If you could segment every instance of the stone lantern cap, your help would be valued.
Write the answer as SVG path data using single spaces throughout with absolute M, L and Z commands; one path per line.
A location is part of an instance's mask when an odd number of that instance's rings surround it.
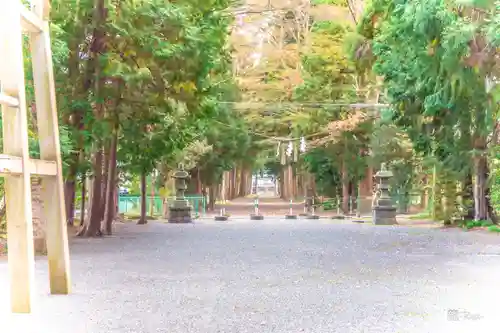
M 382 163 L 380 171 L 377 172 L 375 176 L 376 178 L 383 179 L 387 179 L 393 177 L 393 172 L 389 170 L 387 170 L 386 165 L 386 163 Z
M 172 176 L 174 178 L 180 179 L 184 179 L 188 178 L 189 174 L 186 171 L 182 170 L 177 170 L 179 171 L 175 171 Z
M 183 165 L 181 164 L 179 164 L 179 170 L 175 171 L 172 176 L 174 178 L 181 179 L 185 179 L 189 177 L 189 173 L 185 171 Z

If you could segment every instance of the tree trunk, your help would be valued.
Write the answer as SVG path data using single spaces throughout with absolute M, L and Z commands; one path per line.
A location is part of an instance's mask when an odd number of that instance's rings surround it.
M 490 219 L 494 224 L 498 224 L 499 223 L 497 214 L 491 203 L 490 198 L 490 187 L 488 187 L 486 191 L 487 194 L 486 197 L 488 208 L 488 215 Z
M 115 130 L 112 137 L 109 155 L 108 176 L 107 183 L 106 202 L 105 211 L 104 228 L 107 235 L 112 235 L 112 224 L 115 217 L 116 209 L 116 201 L 115 203 L 116 195 L 116 172 L 117 160 L 116 156 L 117 152 L 118 136 L 118 132 L 115 128 Z
M 422 181 L 424 189 L 420 192 L 420 201 L 419 206 L 420 210 L 426 210 L 427 206 L 428 198 L 428 188 L 427 190 L 428 184 L 428 176 L 423 174 Z
M 287 165 L 284 165 L 282 169 L 282 179 L 283 177 L 282 186 L 282 194 L 281 198 L 287 200 L 289 197 L 289 169 Z
M 66 209 L 67 224 L 69 225 L 73 225 L 74 223 L 74 218 L 76 190 L 76 181 L 73 177 L 73 179 L 70 179 L 66 180 L 64 188 Z
M 226 181 L 225 176 L 225 172 L 223 172 L 222 175 L 221 184 L 219 185 L 220 187 L 220 197 L 222 202 L 225 202 L 226 198 L 225 187 Z
M 252 190 L 252 170 L 248 170 L 247 179 L 247 188 L 246 195 L 250 195 Z
M 488 171 L 487 160 L 486 156 L 481 156 L 476 158 L 475 162 L 475 166 L 476 180 L 474 188 L 475 214 L 475 221 L 484 220 L 489 220 L 487 194 L 487 189 L 488 185 L 487 183 Z
M 352 180 L 350 181 L 349 182 L 349 210 L 351 214 L 357 209 L 357 204 L 356 200 L 357 196 L 357 188 L 358 184 L 354 181 Z
M 201 179 L 200 170 L 198 167 L 196 170 L 196 181 L 197 179 L 196 188 L 196 193 L 199 195 L 203 194 L 202 193 L 202 183 Z
M 141 175 L 141 211 L 140 218 L 137 223 L 138 224 L 147 224 L 146 210 L 147 200 L 147 177 L 146 172 L 142 172 Z
M 256 172 L 255 175 L 255 183 L 253 185 L 253 194 L 257 195 L 258 191 L 258 186 L 259 172 Z M 283 191 L 281 192 L 282 194 L 283 196 Z M 280 178 L 283 179 L 283 177 Z
M 6 214 L 6 210 L 5 195 L 0 199 L 0 221 L 4 218 Z
M 239 197 L 243 197 L 247 195 L 245 193 L 246 191 L 246 179 L 247 181 L 246 174 L 246 169 L 243 165 L 239 170 L 239 178 L 240 180 L 238 190 L 237 192 Z
M 234 188 L 235 190 L 235 170 L 234 168 L 229 171 L 229 200 L 230 200 L 234 199 L 235 195 Z
M 209 197 L 208 206 L 208 210 L 213 211 L 214 211 L 215 207 L 216 195 L 216 191 L 217 185 L 210 185 L 209 188 Z
M 102 148 L 98 148 L 94 155 L 94 161 L 93 165 L 94 173 L 92 181 L 91 198 L 89 206 L 89 211 L 88 218 L 84 222 L 83 229 L 77 234 L 80 236 L 90 237 L 101 236 L 102 234 L 100 227 L 101 225 L 102 215 L 100 210 L 101 208 L 102 194 L 102 175 L 103 157 L 103 153 Z
M 441 176 L 437 169 L 437 166 L 434 166 L 433 176 L 432 197 L 432 219 L 437 221 L 443 219 L 443 207 L 442 203 L 443 199 L 442 188 L 442 184 L 439 178 Z
M 344 214 L 349 214 L 349 184 L 347 168 L 344 161 L 342 168 L 342 210 Z
M 472 220 L 475 218 L 474 201 L 474 192 L 473 177 L 471 173 L 468 173 L 465 179 L 462 184 L 462 203 L 466 208 L 466 213 L 464 217 L 464 219 L 468 220 Z
M 110 140 L 106 140 L 105 145 L 103 157 L 103 172 L 102 183 L 101 204 L 99 210 L 101 214 L 101 219 L 102 227 L 105 227 L 105 215 L 106 207 L 108 204 L 107 200 L 109 176 L 110 158 L 111 143 Z M 113 182 L 113 179 L 110 180 Z M 106 228 L 101 228 L 104 229 Z
M 164 219 L 168 218 L 168 202 L 167 198 L 165 198 L 163 199 L 162 208 L 162 215 Z
M 291 164 L 288 164 L 287 167 L 287 193 L 286 200 L 289 200 L 293 198 L 294 194 L 294 180 L 293 169 Z
M 81 163 L 84 155 L 83 152 L 83 137 L 81 134 L 77 134 L 77 150 L 70 155 L 69 164 L 69 168 L 67 178 L 64 185 L 65 201 L 66 205 L 66 209 L 67 225 L 73 225 L 74 217 L 75 204 L 76 194 L 76 183 L 77 179 L 78 167 Z M 82 133 L 84 126 L 81 115 L 82 111 L 77 109 L 74 113 L 73 118 L 75 119 L 74 123 L 69 122 L 69 119 L 66 123 L 71 126 L 75 127 L 77 129 L 76 133 Z
M 239 187 L 238 182 L 238 176 L 237 167 L 234 167 L 232 171 L 233 178 L 232 189 L 232 197 L 233 199 L 237 197 L 237 192 Z
M 244 172 L 244 181 L 242 190 L 243 194 L 241 195 L 245 197 L 249 195 L 251 191 L 251 187 L 252 175 L 251 170 L 247 167 Z
M 119 211 L 119 191 L 118 180 L 117 178 L 115 182 L 114 199 L 114 209 L 113 220 L 114 220 L 118 217 Z
M 371 206 L 373 189 L 373 171 L 372 167 L 368 165 L 365 170 L 364 176 L 358 184 L 358 207 L 357 212 L 359 216 L 364 215 L 371 214 L 372 208 Z M 405 213 L 407 208 L 399 207 L 405 209 Z
M 162 214 L 163 218 L 167 219 L 168 217 L 168 199 L 169 195 L 167 193 L 169 192 L 167 192 L 170 186 L 170 184 L 168 180 L 170 178 L 168 177 L 169 173 L 165 170 L 164 171 L 163 169 L 162 174 L 164 180 L 164 184 L 163 187 L 165 190 L 162 205 Z
M 86 188 L 87 178 L 85 174 L 83 176 L 82 174 L 81 189 L 81 205 L 80 222 L 80 226 L 83 227 L 85 219 L 86 213 L 85 215 L 86 203 Z
M 87 69 L 88 73 L 93 74 L 95 87 L 94 92 L 96 98 L 99 102 L 94 106 L 94 116 L 97 121 L 103 121 L 104 111 L 104 84 L 105 80 L 101 66 L 101 62 L 100 55 L 106 53 L 106 34 L 105 27 L 107 12 L 104 0 L 94 0 L 93 21 L 94 25 L 92 42 L 90 46 L 90 55 L 89 66 Z M 103 236 L 100 228 L 104 213 L 101 208 L 103 199 L 102 187 L 103 175 L 103 143 L 101 138 L 97 138 L 94 149 L 92 199 L 90 206 L 89 218 L 85 221 L 83 229 L 78 234 L 88 237 Z M 93 75 L 88 75 L 86 80 L 90 79 Z
M 156 181 L 153 173 L 150 178 L 151 180 L 150 184 L 151 188 L 150 206 L 149 213 L 150 216 L 154 216 L 155 214 L 155 195 L 156 197 L 155 190 L 155 183 Z
M 233 179 L 232 174 L 232 170 L 231 170 L 227 172 L 227 184 L 226 182 L 227 188 L 227 200 L 232 200 L 232 183 Z
M 233 187 L 233 194 L 234 198 L 238 197 L 239 196 L 240 182 L 240 168 L 241 167 L 237 166 L 233 169 L 234 180 Z
M 293 175 L 293 199 L 296 199 L 299 195 L 299 171 L 297 167 L 295 167 Z

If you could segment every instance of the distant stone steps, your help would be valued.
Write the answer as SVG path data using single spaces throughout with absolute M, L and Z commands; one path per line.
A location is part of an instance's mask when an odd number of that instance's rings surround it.
M 288 205 L 291 203 L 290 202 L 279 197 L 274 197 L 264 196 L 266 197 L 251 198 L 247 197 L 243 198 L 237 198 L 230 201 L 229 200 L 227 204 L 236 205 L 244 204 L 248 204 L 253 205 L 255 201 L 255 200 L 259 199 L 258 200 L 259 205 L 270 204 L 284 205 Z M 299 204 L 303 205 L 303 201 L 295 201 L 297 202 L 293 202 L 293 204 Z
M 289 214 L 290 210 L 290 207 L 292 207 L 293 214 L 301 214 L 304 210 L 304 202 L 294 202 L 290 206 L 290 202 L 277 197 L 266 196 L 266 197 L 258 197 L 258 204 L 259 212 L 267 216 L 279 216 Z M 249 214 L 254 213 L 255 209 L 254 206 L 256 198 L 248 198 L 239 198 L 223 203 L 216 204 L 215 209 L 217 212 L 224 208 L 226 213 L 231 214 Z

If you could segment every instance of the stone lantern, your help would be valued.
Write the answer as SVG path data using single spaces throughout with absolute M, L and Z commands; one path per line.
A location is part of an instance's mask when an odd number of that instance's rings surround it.
M 175 186 L 176 192 L 175 199 L 170 203 L 169 208 L 169 212 L 168 223 L 188 223 L 192 222 L 191 213 L 192 208 L 191 207 L 188 200 L 186 200 L 185 196 L 185 192 L 187 188 L 187 184 L 186 181 L 189 177 L 188 171 L 187 173 L 181 164 L 176 172 L 175 171 L 172 177 L 175 179 Z
M 377 183 L 377 190 L 378 194 L 376 199 L 372 208 L 373 219 L 373 223 L 377 225 L 390 225 L 397 224 L 396 217 L 396 208 L 393 204 L 392 200 L 389 194 L 389 184 L 390 180 L 393 176 L 393 173 L 389 170 L 387 170 L 385 163 L 383 163 L 379 172 L 375 176 Z

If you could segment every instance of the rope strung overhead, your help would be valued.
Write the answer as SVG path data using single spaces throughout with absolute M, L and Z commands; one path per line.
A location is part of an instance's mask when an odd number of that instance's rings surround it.
M 255 102 L 245 102 L 223 101 L 217 102 L 221 104 L 226 104 L 233 105 L 237 107 L 244 108 L 241 106 L 245 106 L 247 108 L 260 108 L 264 107 L 273 106 L 278 108 L 289 107 L 309 107 L 313 108 L 330 107 L 341 107 L 364 108 L 379 108 L 388 107 L 390 104 L 368 103 L 329 103 L 307 102 L 295 102 L 277 103 Z
M 256 132 L 252 130 L 248 130 L 251 134 L 262 137 L 266 139 L 281 142 L 292 142 L 314 138 L 320 136 L 325 136 L 329 137 L 332 136 L 332 131 L 342 131 L 342 126 L 337 126 L 336 122 L 332 122 L 333 126 L 329 125 L 327 129 L 316 132 L 312 134 L 292 138 L 288 137 L 271 136 L 261 133 Z M 273 103 L 275 104 L 281 106 L 288 104 L 293 105 L 326 105 L 335 107 L 339 107 L 368 108 L 379 108 L 388 107 L 390 104 L 366 103 L 353 103 L 349 104 L 337 103 L 297 103 L 292 102 L 288 103 Z M 355 116 L 356 119 L 355 124 L 375 115 L 367 115 L 361 116 L 358 111 Z M 251 104 L 260 106 L 265 105 L 272 104 L 272 103 L 252 102 L 242 104 Z M 239 104 L 242 102 L 236 102 L 220 101 L 217 103 L 226 104 Z M 224 126 L 231 127 L 231 125 L 223 123 L 224 122 L 214 121 Z M 348 127 L 352 127 L 352 125 Z

